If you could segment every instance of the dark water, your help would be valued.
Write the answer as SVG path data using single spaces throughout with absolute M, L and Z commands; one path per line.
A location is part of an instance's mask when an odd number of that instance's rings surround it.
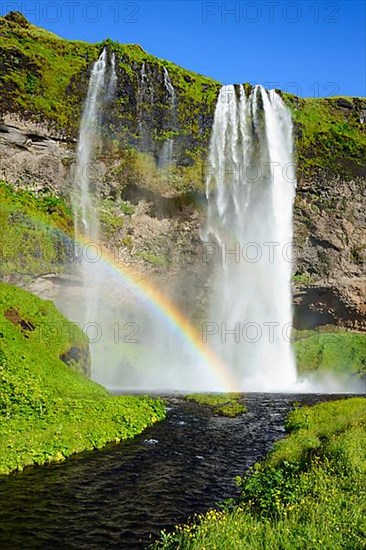
M 308 404 L 335 398 L 331 396 L 250 394 L 243 398 L 249 412 L 233 420 L 214 416 L 197 405 L 177 399 L 170 399 L 170 408 L 167 420 L 149 429 L 132 441 L 72 458 L 65 463 L 30 469 L 23 473 L 0 478 L 0 549 L 59 549 L 141 549 L 164 528 L 170 529 L 196 512 L 203 512 L 220 500 L 238 494 L 233 479 L 265 454 L 276 440 L 284 435 L 284 420 L 294 401 Z

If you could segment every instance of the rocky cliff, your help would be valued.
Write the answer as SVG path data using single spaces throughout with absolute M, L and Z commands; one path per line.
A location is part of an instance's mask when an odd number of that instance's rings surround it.
M 2 91 L 0 102 L 0 177 L 15 186 L 30 188 L 37 192 L 52 192 L 68 199 L 73 175 L 78 125 L 91 67 L 104 47 L 116 56 L 117 92 L 104 117 L 97 157 L 93 163 L 92 170 L 100 197 L 102 222 L 106 244 L 127 263 L 167 282 L 167 290 L 175 295 L 181 277 L 189 278 L 195 305 L 188 305 L 184 295 L 174 296 L 184 308 L 193 308 L 197 317 L 204 306 L 208 269 L 202 258 L 201 228 L 205 218 L 204 188 L 207 151 L 219 83 L 147 54 L 139 45 L 126 45 L 108 41 L 96 45 L 64 40 L 44 30 L 30 25 L 21 14 L 12 13 L 0 20 L 0 80 Z M 365 217 L 366 147 L 366 98 L 304 99 L 282 94 L 292 111 L 295 125 L 298 188 L 295 206 L 295 239 L 296 261 L 294 272 L 296 327 L 312 328 L 320 324 L 339 324 L 358 329 L 365 329 L 365 293 L 366 224 Z M 164 161 L 168 143 L 173 166 L 166 168 Z

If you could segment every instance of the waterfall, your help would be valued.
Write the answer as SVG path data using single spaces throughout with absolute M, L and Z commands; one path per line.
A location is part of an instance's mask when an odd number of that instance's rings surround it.
M 164 83 L 166 90 L 167 90 L 171 105 L 174 107 L 175 103 L 176 96 L 174 88 L 171 82 L 170 77 L 168 71 L 165 66 L 163 68 L 164 79 Z
M 281 99 L 274 91 L 268 91 L 257 85 L 247 97 L 243 86 L 223 86 L 217 102 L 210 145 L 206 189 L 208 204 L 207 241 L 208 258 L 216 259 L 216 277 L 211 299 L 207 341 L 231 368 L 241 390 L 264 391 L 278 391 L 291 389 L 296 381 L 296 369 L 290 341 L 292 315 L 291 276 L 292 211 L 295 189 L 295 180 L 292 155 L 292 126 L 291 115 Z
M 151 153 L 153 150 L 156 156 L 158 166 L 163 169 L 168 168 L 174 163 L 174 140 L 170 137 L 166 139 L 161 143 L 155 141 L 152 129 L 154 124 L 154 116 L 156 116 L 156 106 L 161 111 L 161 104 L 164 103 L 165 113 L 159 113 L 159 127 L 163 129 L 171 131 L 176 128 L 177 111 L 176 107 L 177 99 L 175 90 L 172 83 L 167 68 L 163 67 L 164 100 L 162 101 L 160 88 L 157 87 L 156 74 L 151 72 L 151 68 L 144 61 L 139 72 L 138 83 L 137 118 L 140 147 L 142 151 Z
M 79 131 L 76 160 L 76 168 L 74 182 L 74 201 L 75 233 L 77 237 L 81 234 L 88 238 L 97 240 L 99 235 L 99 228 L 98 217 L 92 203 L 92 196 L 90 190 L 91 179 L 90 174 L 95 142 L 101 121 L 102 107 L 101 96 L 105 88 L 105 83 L 107 64 L 107 52 L 104 48 L 99 58 L 92 68 Z
M 167 93 L 169 106 L 169 119 L 170 127 L 174 128 L 176 124 L 176 95 L 175 90 L 171 82 L 169 74 L 167 69 L 163 66 L 164 85 Z M 168 139 L 164 141 L 159 157 L 158 165 L 162 168 L 167 168 L 173 164 L 174 146 L 174 141 L 172 138 L 168 138 Z
M 73 187 L 73 204 L 76 242 L 82 236 L 89 245 L 95 243 L 93 252 L 88 256 L 85 249 L 81 255 L 81 272 L 83 281 L 84 299 L 84 322 L 95 321 L 96 312 L 98 303 L 98 270 L 92 260 L 92 256 L 97 253 L 96 246 L 99 240 L 99 232 L 100 228 L 98 208 L 95 203 L 98 183 L 96 180 L 97 172 L 94 162 L 95 149 L 102 126 L 103 105 L 110 100 L 116 89 L 117 79 L 115 69 L 115 58 L 113 53 L 111 59 L 111 65 L 108 72 L 107 51 L 104 47 L 99 59 L 93 64 L 81 120 L 76 158 L 76 166 Z
M 140 149 L 145 152 L 151 150 L 151 138 L 145 114 L 145 104 L 150 104 L 151 108 L 154 102 L 153 89 L 154 89 L 146 70 L 146 65 L 144 61 L 141 66 L 138 89 L 137 108 L 138 132 L 140 140 Z
M 111 63 L 109 79 L 108 87 L 107 92 L 107 97 L 110 102 L 113 98 L 115 94 L 117 86 L 116 62 L 115 54 L 116 53 L 112 52 L 111 57 Z

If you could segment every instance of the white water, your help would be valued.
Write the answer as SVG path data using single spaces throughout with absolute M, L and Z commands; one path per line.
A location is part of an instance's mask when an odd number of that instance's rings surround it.
M 163 67 L 164 82 L 165 90 L 166 88 L 169 103 L 170 117 L 170 124 L 173 129 L 176 123 L 176 93 L 174 88 L 171 82 L 169 74 L 167 68 Z M 163 144 L 159 157 L 159 161 L 158 163 L 161 168 L 167 168 L 173 165 L 174 161 L 174 141 L 172 138 L 168 138 Z
M 113 52 L 112 51 L 111 58 L 111 63 L 107 93 L 107 98 L 110 102 L 113 99 L 116 91 L 117 85 L 116 63 L 115 53 Z
M 290 113 L 275 91 L 268 92 L 257 85 L 247 98 L 243 87 L 225 86 L 220 91 L 216 109 L 209 154 L 207 185 L 208 210 L 207 241 L 215 243 L 209 248 L 216 263 L 216 278 L 212 294 L 208 332 L 216 333 L 206 337 L 208 344 L 213 345 L 216 352 L 231 367 L 238 382 L 239 389 L 249 391 L 283 391 L 293 389 L 296 382 L 296 368 L 290 342 L 292 316 L 291 295 L 291 275 L 292 211 L 295 189 L 292 150 L 292 123 Z
M 100 233 L 99 212 L 97 201 L 98 181 L 93 181 L 92 174 L 97 172 L 96 153 L 101 140 L 102 121 L 104 109 L 116 90 L 115 60 L 113 54 L 108 65 L 108 53 L 104 50 L 92 69 L 80 127 L 73 195 L 76 241 L 81 239 L 88 244 L 82 247 L 81 275 L 81 289 L 72 285 L 62 288 L 56 304 L 66 316 L 79 324 L 89 337 L 92 363 L 92 378 L 105 386 L 127 390 L 216 390 L 225 389 L 220 378 L 213 373 L 208 359 L 200 356 L 196 349 L 172 322 L 133 282 L 123 277 L 101 260 L 93 262 L 93 258 L 99 250 Z M 145 93 L 149 95 L 149 79 L 144 64 L 141 69 L 141 81 L 146 88 Z M 173 95 L 167 76 L 166 85 Z M 94 242 L 96 247 L 87 249 Z

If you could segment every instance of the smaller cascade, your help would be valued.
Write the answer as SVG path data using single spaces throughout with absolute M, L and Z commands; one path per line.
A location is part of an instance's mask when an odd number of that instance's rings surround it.
M 116 62 L 115 52 L 112 52 L 111 59 L 110 71 L 108 87 L 107 92 L 107 98 L 110 102 L 112 100 L 116 92 L 117 86 Z
M 141 82 L 145 82 L 147 79 L 148 78 L 146 72 L 146 66 L 144 61 L 142 64 L 140 73 L 141 77 Z
M 168 99 L 169 103 L 169 124 L 172 130 L 176 127 L 176 93 L 169 76 L 168 70 L 163 66 L 164 85 L 167 92 Z M 169 138 L 164 141 L 159 157 L 158 165 L 162 168 L 166 168 L 173 165 L 174 146 L 174 142 L 173 138 Z
M 76 168 L 74 182 L 74 202 L 73 200 L 75 223 L 75 231 L 76 239 L 80 235 L 93 239 L 97 239 L 99 234 L 99 229 L 92 202 L 92 198 L 90 192 L 90 170 L 93 153 L 98 130 L 101 120 L 101 109 L 103 92 L 105 88 L 107 61 L 107 50 L 104 48 L 98 60 L 93 66 L 89 82 L 88 90 L 84 106 L 80 127 L 77 149 Z
M 95 152 L 102 126 L 102 118 L 104 105 L 111 100 L 116 88 L 117 79 L 115 69 L 115 57 L 112 53 L 110 68 L 108 72 L 108 59 L 106 47 L 104 48 L 98 60 L 94 63 L 91 73 L 80 126 L 76 160 L 76 165 L 72 196 L 75 224 L 75 237 L 77 242 L 80 238 L 86 239 L 88 243 L 98 243 L 100 228 L 98 211 L 96 200 L 98 181 L 93 181 L 92 174 L 96 173 L 94 163 Z M 85 322 L 95 321 L 98 301 L 99 277 L 95 264 L 85 260 L 83 253 L 81 259 L 81 272 L 83 281 L 84 297 L 84 304 L 83 309 Z
M 169 96 L 172 105 L 174 108 L 175 104 L 176 96 L 174 88 L 171 82 L 170 77 L 168 71 L 165 66 L 164 68 L 163 66 L 164 78 L 164 84 Z
M 144 105 L 147 104 L 153 105 L 154 103 L 153 91 L 145 62 L 143 62 L 139 74 L 137 107 L 138 132 L 140 140 L 140 146 L 141 150 L 146 152 L 151 150 L 152 145 L 151 142 L 151 138 L 148 126 Z

